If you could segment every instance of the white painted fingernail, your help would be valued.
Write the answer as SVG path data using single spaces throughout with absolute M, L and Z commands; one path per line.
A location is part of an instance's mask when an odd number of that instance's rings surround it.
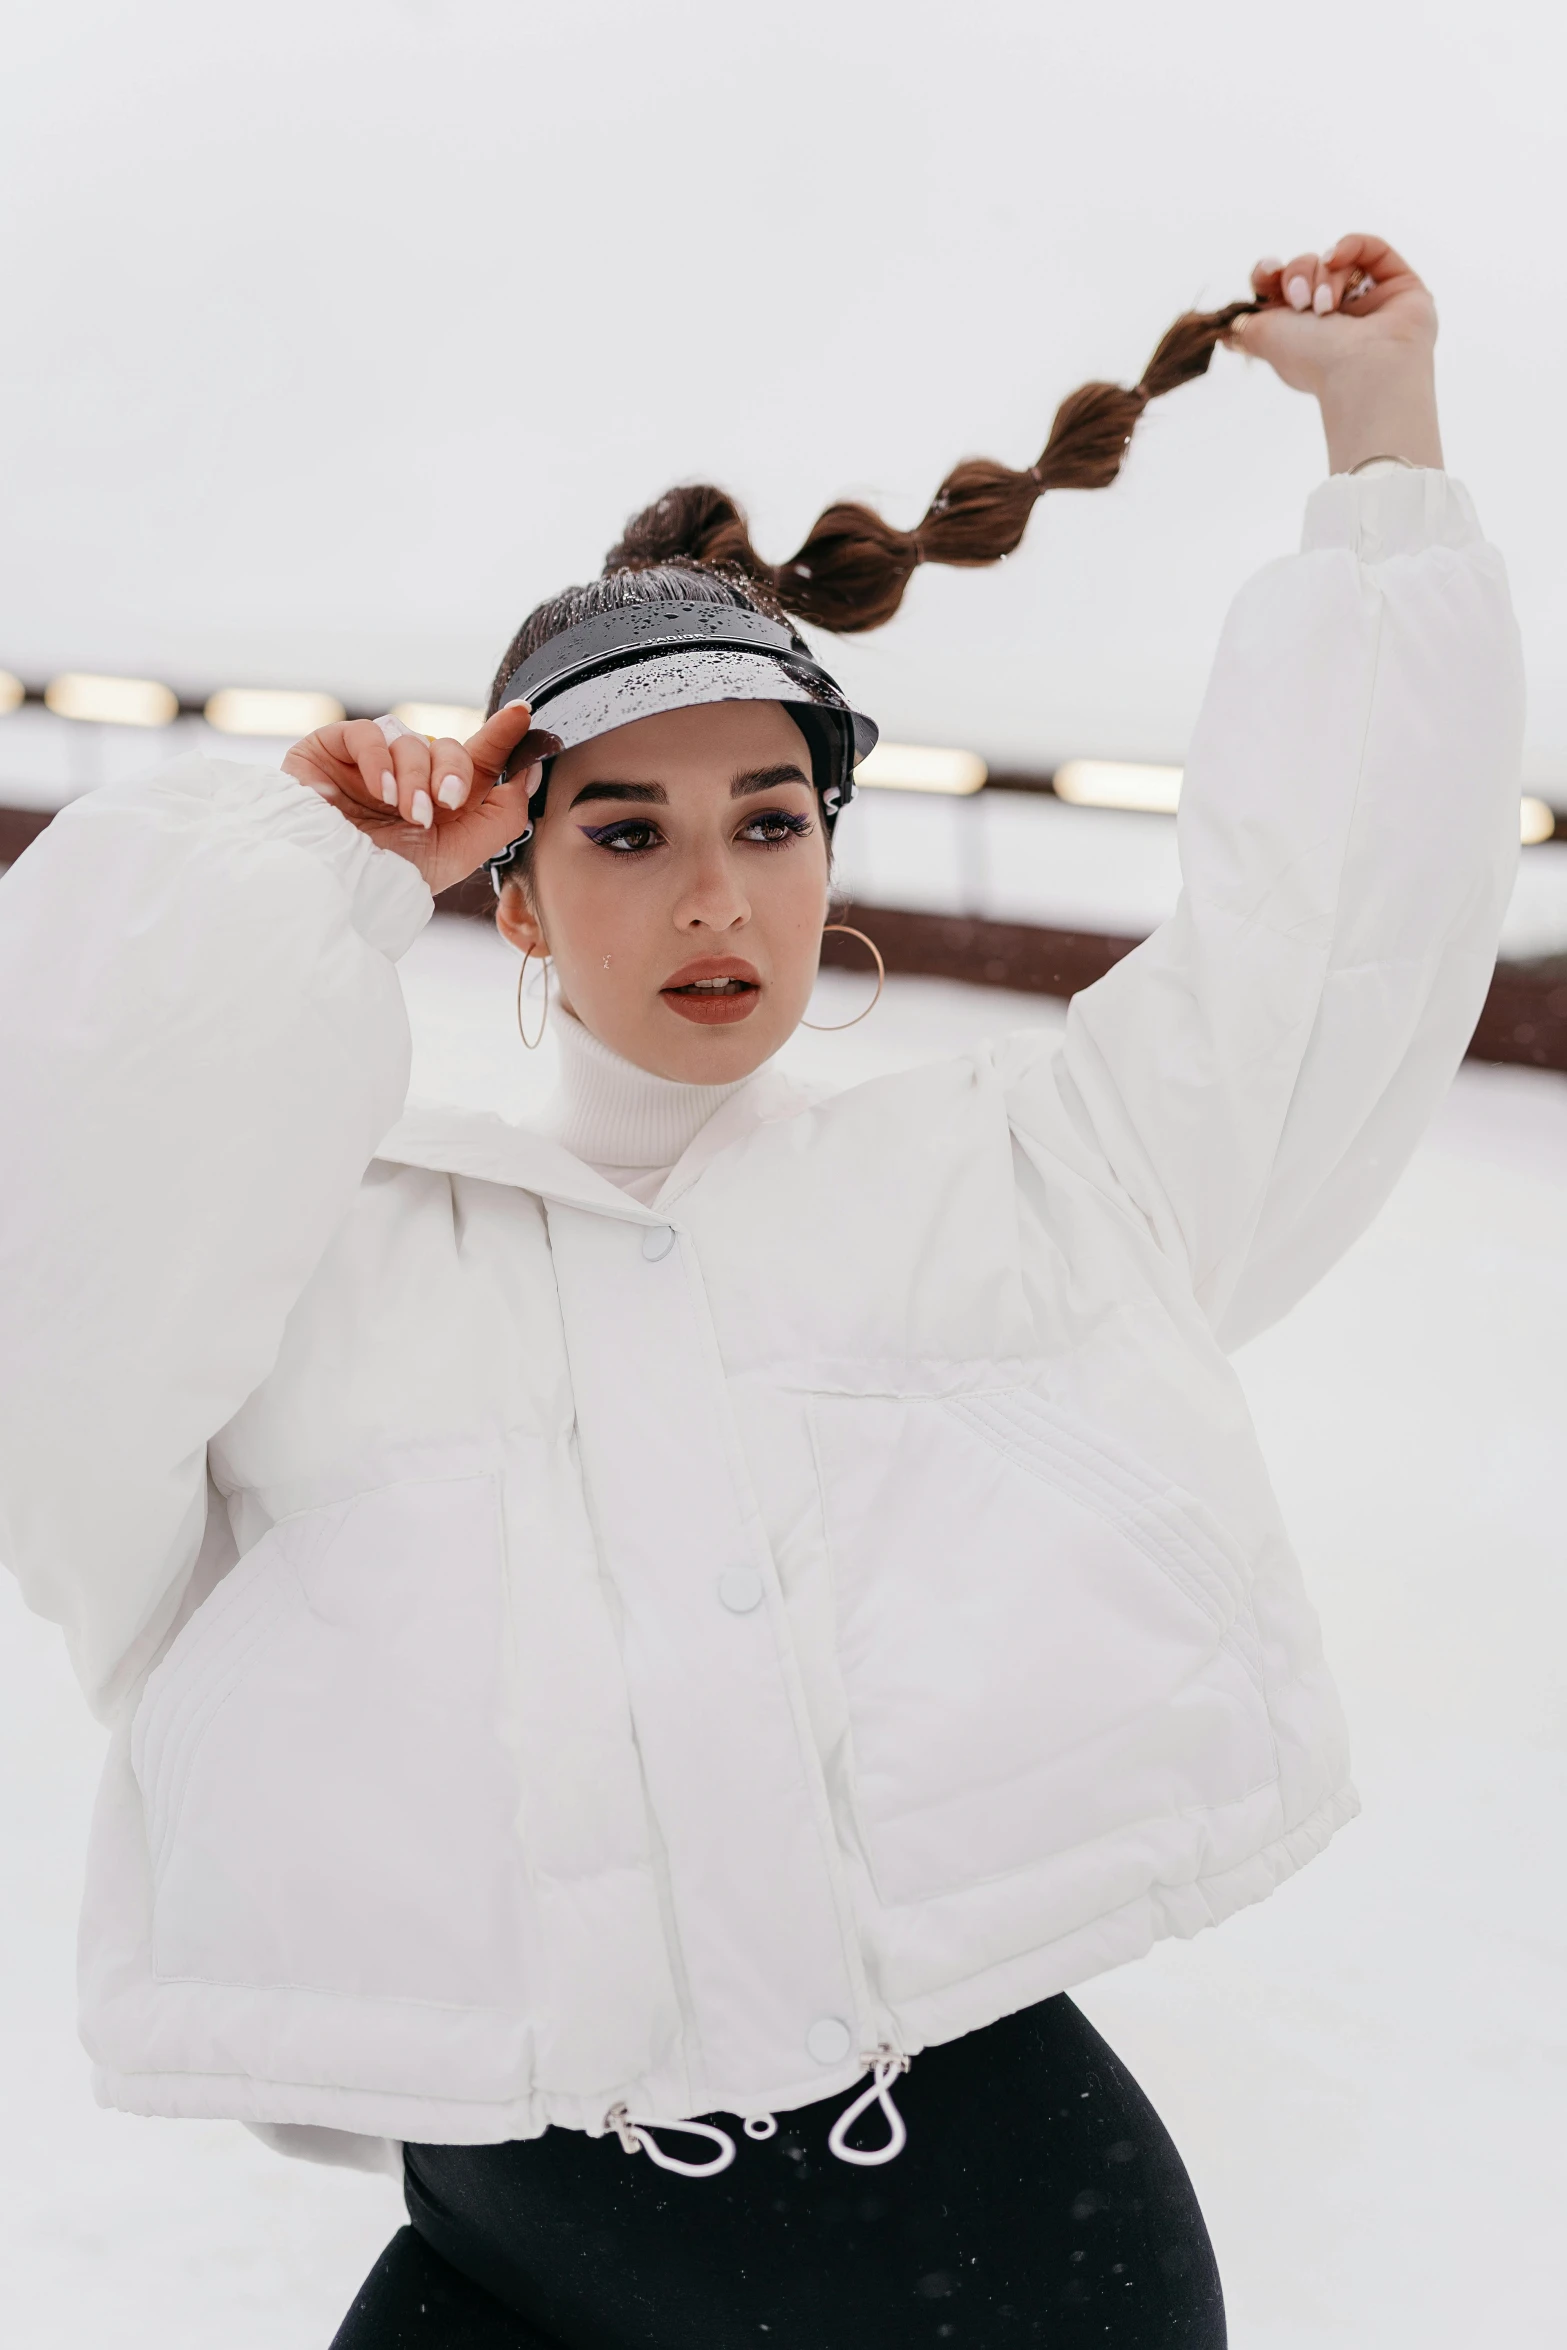
M 393 774 L 389 771 L 382 774 L 380 787 L 383 799 L 388 806 L 395 806 L 397 802 L 397 786 Z
M 1285 289 L 1286 298 L 1291 306 L 1297 310 L 1302 310 L 1308 307 L 1311 301 L 1311 289 L 1306 278 L 1298 275 L 1290 279 Z
M 1324 283 L 1317 288 L 1313 298 L 1312 307 L 1317 314 L 1325 314 L 1333 309 L 1334 303 L 1333 291 L 1330 284 Z
M 443 806 L 454 810 L 462 805 L 467 795 L 467 785 L 461 778 L 449 774 L 438 786 L 436 797 Z
M 411 804 L 411 820 L 423 828 L 429 828 L 433 821 L 433 806 L 428 792 L 422 788 L 415 791 Z
M 1271 275 L 1277 274 L 1283 267 L 1281 258 L 1269 256 L 1259 259 L 1256 265 L 1256 273 Z

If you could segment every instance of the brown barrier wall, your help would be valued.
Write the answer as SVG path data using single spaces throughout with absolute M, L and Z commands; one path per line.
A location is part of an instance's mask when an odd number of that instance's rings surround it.
M 840 917 L 876 938 L 889 972 L 940 977 L 1063 998 L 1092 983 L 1139 942 L 1134 938 L 851 904 Z M 1473 1058 L 1567 1071 L 1567 954 L 1535 962 L 1498 964 L 1469 1051 Z M 50 821 L 48 813 L 0 808 L 0 865 L 14 860 Z M 437 900 L 443 910 L 488 919 L 495 901 L 487 878 L 481 872 Z M 865 963 L 865 951 L 853 940 L 830 935 L 824 940 L 823 963 L 850 968 Z

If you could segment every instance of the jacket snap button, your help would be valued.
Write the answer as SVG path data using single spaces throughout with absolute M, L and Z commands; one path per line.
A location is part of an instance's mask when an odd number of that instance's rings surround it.
M 824 2066 L 840 2063 L 848 2056 L 853 2043 L 852 2033 L 843 2019 L 828 2016 L 817 2019 L 811 2026 L 806 2036 L 807 2051 L 814 2061 Z
M 649 1227 L 644 1229 L 641 1246 L 644 1258 L 650 1262 L 657 1262 L 667 1256 L 673 1248 L 677 1237 L 675 1231 L 668 1227 Z
M 725 1569 L 718 1578 L 719 1596 L 725 1607 L 736 1613 L 750 1612 L 760 1605 L 765 1595 L 763 1579 L 757 1570 L 742 1565 Z

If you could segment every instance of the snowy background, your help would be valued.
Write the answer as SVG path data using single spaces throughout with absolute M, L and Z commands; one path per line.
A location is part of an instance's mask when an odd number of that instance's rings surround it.
M 678 477 L 713 476 L 748 500 L 764 551 L 787 553 L 828 497 L 863 493 L 906 522 L 960 453 L 1032 459 L 1060 394 L 1088 375 L 1134 376 L 1175 310 L 1242 291 L 1249 262 L 1370 226 L 1400 242 L 1438 291 L 1447 450 L 1511 561 L 1531 674 L 1528 780 L 1567 806 L 1567 447 L 1547 398 L 1567 376 L 1560 111 L 1567 15 L 1536 0 L 1335 0 L 1261 11 L 1252 0 L 1075 0 L 799 0 L 783 11 L 710 0 L 272 0 L 264 12 L 168 0 L 60 0 L 7 13 L 1 86 L 0 667 L 39 681 L 65 667 L 144 672 L 200 694 L 221 683 L 320 685 L 349 699 L 480 698 L 498 649 L 535 598 L 593 570 L 626 513 Z M 1567 2074 L 1567 1540 L 1567 1078 L 1471 1065 L 1377 1227 L 1242 1369 L 1349 1701 L 1367 1815 L 1269 1904 L 1082 1993 L 1169 2120 L 1211 2215 L 1241 2350 L 1560 2350 L 1567 2299 L 1562 2150 Z M 399 2212 L 391 2184 L 280 2162 L 234 2127 L 146 2123 L 94 2110 L 74 2036 L 70 1946 L 98 1747 L 52 1632 L 0 1584 L 0 2337 L 29 2350 L 321 2350 Z M 1042 768 L 1071 753 L 1181 758 L 1225 604 L 1249 569 L 1289 546 L 1323 459 L 1312 410 L 1224 353 L 1209 378 L 1154 410 L 1114 491 L 1047 500 L 1020 555 L 990 575 L 921 572 L 900 620 L 838 663 L 887 732 Z M 1140 931 L 1173 891 L 1171 827 L 994 796 L 968 807 L 866 802 L 845 834 L 844 878 L 869 898 Z M 550 1070 L 517 1053 L 506 957 L 482 927 L 439 921 L 409 958 L 422 1091 L 520 1108 Z M 829 1080 L 854 1078 L 1058 1012 L 1039 1001 L 903 979 L 863 1028 L 793 1048 Z M 0 801 L 44 806 L 153 755 L 150 741 L 21 713 L 0 720 Z M 1526 853 L 1509 952 L 1567 941 L 1567 843 Z M 864 999 L 858 977 L 828 973 L 822 995 L 844 1013 Z
M 1567 1614 L 1562 1467 L 1567 1398 L 1567 1078 L 1471 1065 L 1373 1232 L 1289 1319 L 1239 1361 L 1348 1702 L 1366 1814 L 1266 1905 L 1082 1990 L 1082 2004 L 1143 2080 L 1193 2170 L 1227 2280 L 1234 2350 L 1559 2350 L 1567 2291 L 1561 2135 L 1567 2082 L 1567 1906 L 1560 1855 L 1567 1804 Z M 72 1942 L 82 1843 L 99 1750 L 51 1628 L 29 1618 L 0 1577 L 0 1873 L 8 1921 L 0 1952 L 0 2272 L 7 2342 L 29 2350 L 322 2350 L 400 2212 L 393 2183 L 284 2162 L 231 2126 L 143 2121 L 93 2108 L 73 2027 Z M 439 918 L 404 965 L 418 1035 L 414 1091 L 521 1112 L 551 1080 L 549 1051 L 524 1059 L 512 1028 L 515 960 L 486 926 Z M 906 978 L 862 1027 L 791 1047 L 809 1073 L 840 1084 L 1060 1014 L 1039 1000 Z M 845 1018 L 865 1000 L 857 975 L 828 973 L 815 1018 Z

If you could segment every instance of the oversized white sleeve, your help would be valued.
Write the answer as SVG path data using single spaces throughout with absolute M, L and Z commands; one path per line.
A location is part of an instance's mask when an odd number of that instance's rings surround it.
M 395 960 L 429 917 L 431 894 L 409 863 L 373 845 L 311 791 L 279 773 L 193 757 L 142 783 L 98 791 L 67 807 L 0 883 L 0 1553 L 33 1608 L 61 1623 L 87 1695 L 105 1713 L 163 1636 L 204 1539 L 207 1443 L 270 1370 L 287 1318 L 404 1100 L 411 1046 Z
M 1482 537 L 1467 493 L 1441 472 L 1401 470 L 1326 481 L 1310 499 L 1301 553 L 1264 569 L 1233 605 L 1189 753 L 1177 825 L 1183 889 L 1173 918 L 1071 1005 L 1061 1054 L 1015 1076 L 1013 1109 L 1023 1134 L 1060 1115 L 1188 1275 L 1222 1343 L 1234 1346 L 1278 1318 L 1333 1264 L 1382 1204 L 1454 1075 L 1484 1000 L 1518 855 L 1523 672 L 1502 561 Z

